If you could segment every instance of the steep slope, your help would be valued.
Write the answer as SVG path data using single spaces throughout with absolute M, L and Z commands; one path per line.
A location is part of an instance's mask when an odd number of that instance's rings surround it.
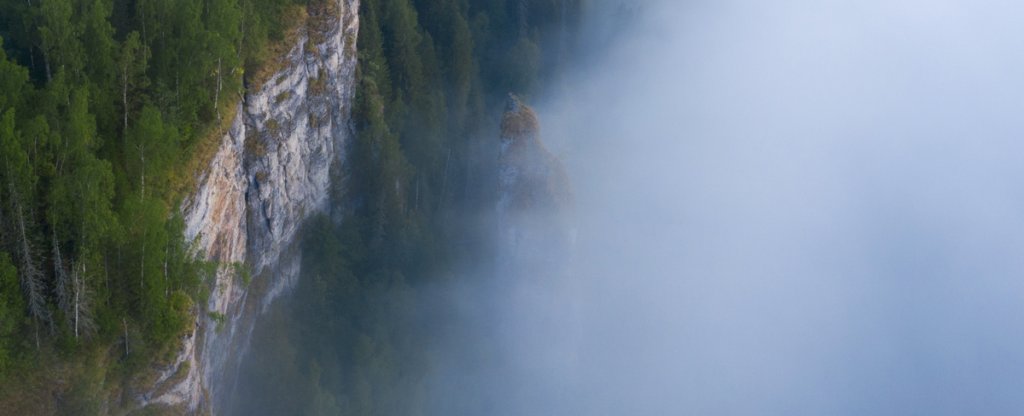
M 239 360 L 246 350 L 255 320 L 272 300 L 293 284 L 300 264 L 298 254 L 292 247 L 296 232 L 306 217 L 327 210 L 327 196 L 343 160 L 345 143 L 351 135 L 349 122 L 355 71 L 359 0 L 328 0 L 326 6 L 310 11 L 310 22 L 285 58 L 286 64 L 257 91 L 247 94 L 239 106 L 236 118 L 194 193 L 183 206 L 188 238 L 196 240 L 202 253 L 221 264 L 206 309 L 199 311 L 198 323 L 173 365 L 165 369 L 150 391 L 139 398 L 143 405 L 158 404 L 183 407 L 192 412 L 216 409 L 219 400 L 233 385 Z M 244 268 L 251 271 L 252 281 L 242 277 Z

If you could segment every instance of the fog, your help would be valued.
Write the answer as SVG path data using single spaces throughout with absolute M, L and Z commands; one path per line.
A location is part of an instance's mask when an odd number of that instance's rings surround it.
M 632 9 L 597 3 L 590 13 L 595 52 L 568 76 L 568 86 L 531 99 L 540 117 L 544 141 L 566 162 L 575 190 L 577 236 L 568 276 L 547 279 L 510 277 L 511 283 L 455 289 L 454 297 L 471 323 L 456 329 L 431 385 L 437 408 L 451 413 L 634 415 L 789 415 L 1022 414 L 1024 408 L 1024 213 L 1024 7 L 1015 2 L 990 0 L 882 1 L 665 1 L 648 1 Z M 500 345 L 490 358 L 481 359 L 474 338 Z M 468 395 L 484 405 L 462 406 Z
M 996 0 L 882 1 L 590 0 L 581 39 L 560 77 L 524 100 L 536 109 L 545 146 L 565 163 L 575 201 L 569 220 L 573 245 L 539 244 L 531 250 L 549 257 L 519 257 L 504 251 L 497 204 L 488 202 L 500 186 L 493 172 L 474 176 L 466 187 L 473 203 L 444 213 L 461 233 L 443 244 L 460 248 L 440 275 L 400 277 L 359 265 L 360 245 L 349 242 L 358 224 L 321 218 L 310 225 L 302 247 L 303 274 L 293 294 L 274 304 L 255 326 L 252 345 L 223 409 L 225 414 L 415 414 L 456 416 L 585 415 L 1024 415 L 1024 180 L 1024 56 L 1024 5 Z M 497 168 L 498 132 L 479 139 L 482 171 Z

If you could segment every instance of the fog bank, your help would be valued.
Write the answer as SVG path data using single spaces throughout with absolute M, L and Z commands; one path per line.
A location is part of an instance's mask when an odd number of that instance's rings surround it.
M 493 368 L 449 368 L 440 374 L 471 382 L 460 393 L 489 399 L 491 414 L 704 415 L 1020 414 L 1024 409 L 1024 330 L 1024 185 L 1024 7 L 1010 1 L 666 1 L 646 1 L 612 32 L 610 49 L 577 70 L 569 86 L 535 102 L 547 145 L 566 162 L 575 188 L 578 228 L 571 277 L 538 284 L 534 278 L 512 290 L 467 289 L 467 296 L 486 296 L 487 318 L 476 318 L 503 347 Z

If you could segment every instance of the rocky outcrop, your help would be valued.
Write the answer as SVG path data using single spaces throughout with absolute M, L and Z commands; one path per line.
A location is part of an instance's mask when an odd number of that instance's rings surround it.
M 547 150 L 540 138 L 540 124 L 534 111 L 514 95 L 510 94 L 502 119 L 501 126 L 498 172 L 498 195 L 497 210 L 499 240 L 497 249 L 499 266 L 506 268 L 548 270 L 567 261 L 574 232 L 571 222 L 573 201 L 569 179 L 562 162 Z
M 257 90 L 245 96 L 208 169 L 199 180 L 199 188 L 184 202 L 183 211 L 187 227 L 186 237 L 196 239 L 200 251 L 220 264 L 208 303 L 199 314 L 196 327 L 173 364 L 161 373 L 152 389 L 139 398 L 143 405 L 162 404 L 184 408 L 191 412 L 216 412 L 217 404 L 232 389 L 239 362 L 247 347 L 255 320 L 268 304 L 294 282 L 298 275 L 299 255 L 293 247 L 298 229 L 309 215 L 326 211 L 333 178 L 339 176 L 346 142 L 351 133 L 349 118 L 353 96 L 359 0 L 326 0 L 327 4 L 310 10 L 310 23 L 300 30 L 297 41 L 284 59 L 284 65 Z M 247 269 L 253 277 L 250 283 L 239 277 L 239 269 Z

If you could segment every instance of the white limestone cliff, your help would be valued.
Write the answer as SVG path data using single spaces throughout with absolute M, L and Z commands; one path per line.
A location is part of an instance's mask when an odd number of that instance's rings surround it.
M 291 250 L 303 220 L 318 212 L 326 212 L 332 181 L 343 165 L 345 145 L 351 134 L 350 117 L 354 89 L 359 0 L 333 0 L 327 7 L 310 13 L 310 23 L 302 29 L 279 71 L 270 77 L 258 91 L 248 93 L 240 104 L 229 132 L 225 135 L 206 172 L 200 174 L 198 187 L 182 206 L 186 227 L 186 238 L 195 239 L 206 258 L 220 263 L 207 305 L 200 305 L 194 332 L 182 342 L 182 348 L 172 365 L 162 370 L 153 387 L 139 397 L 140 405 L 164 405 L 182 409 L 189 413 L 216 413 L 219 398 L 230 393 L 241 357 L 247 349 L 253 325 L 267 305 L 295 282 L 300 262 L 297 251 Z M 253 281 L 247 285 L 231 265 L 242 265 L 252 271 Z

